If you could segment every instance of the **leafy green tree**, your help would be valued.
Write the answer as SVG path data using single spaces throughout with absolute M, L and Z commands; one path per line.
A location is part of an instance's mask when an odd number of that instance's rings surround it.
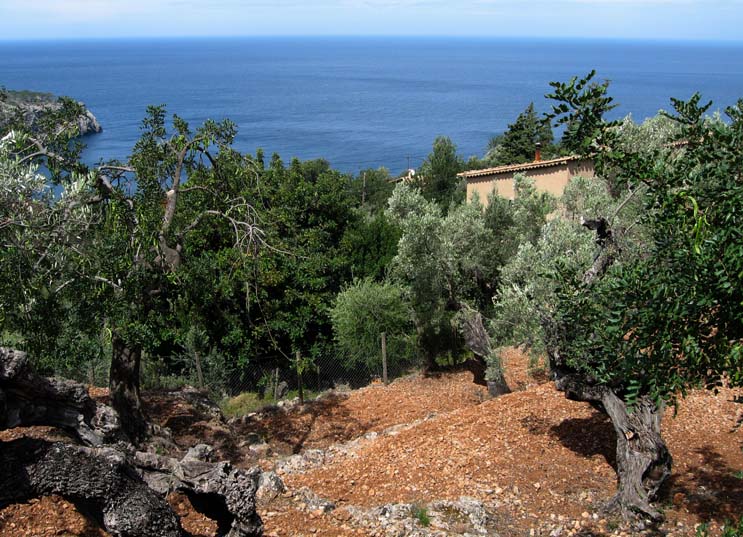
M 537 192 L 532 180 L 521 174 L 516 174 L 514 178 L 515 196 L 513 200 L 503 198 L 494 193 L 490 194 L 484 212 L 485 225 L 493 232 L 494 241 L 492 249 L 495 264 L 499 267 L 506 265 L 516 254 L 520 245 L 527 243 L 535 244 L 541 236 L 542 228 L 547 221 L 548 216 L 556 210 L 557 206 L 555 198 L 550 194 Z M 501 283 L 497 281 L 496 287 Z
M 489 337 L 483 326 L 482 310 L 488 309 L 498 269 L 496 257 L 493 253 L 494 242 L 492 232 L 486 227 L 481 205 L 474 203 L 453 207 L 445 218 L 437 204 L 424 198 L 420 191 L 405 184 L 399 184 L 390 199 L 389 215 L 401 228 L 403 233 L 398 246 L 398 252 L 392 263 L 391 276 L 409 287 L 419 344 L 429 369 L 436 369 L 440 360 L 448 355 L 461 356 L 464 344 L 476 356 L 472 364 L 477 381 L 484 382 L 484 361 L 491 353 Z
M 34 134 L 13 133 L 9 158 L 35 165 L 40 161 L 49 169 L 59 195 L 20 196 L 21 206 L 14 207 L 2 237 L 12 255 L 2 257 L 3 273 L 9 269 L 5 262 L 23 259 L 29 269 L 20 274 L 16 283 L 22 294 L 14 296 L 12 314 L 3 316 L 7 325 L 23 333 L 31 346 L 53 351 L 59 340 L 59 319 L 79 322 L 74 328 L 92 338 L 104 328 L 109 335 L 112 352 L 109 384 L 113 405 L 121 417 L 123 428 L 134 442 L 144 437 L 147 428 L 139 393 L 139 374 L 143 349 L 157 348 L 174 325 L 172 304 L 177 301 L 186 237 L 207 220 L 222 219 L 233 233 L 234 246 L 247 254 L 262 238 L 252 206 L 244 199 L 232 196 L 227 187 L 217 191 L 198 185 L 200 178 L 219 173 L 220 162 L 235 158 L 229 147 L 234 135 L 234 124 L 208 122 L 195 132 L 177 116 L 173 119 L 174 134 L 168 135 L 163 107 L 151 107 L 143 124 L 143 134 L 127 164 L 102 165 L 90 170 L 76 159 L 76 147 L 68 142 L 75 133 L 52 128 L 48 140 Z
M 451 325 L 446 315 L 446 281 L 440 256 L 443 252 L 442 219 L 441 211 L 435 202 L 426 200 L 418 190 L 401 183 L 395 189 L 389 203 L 388 217 L 403 230 L 398 247 L 398 252 L 393 261 L 392 276 L 396 279 L 411 287 L 411 304 L 414 312 L 418 340 L 429 368 L 436 368 L 436 352 L 454 347 Z
M 636 123 L 628 116 L 607 126 L 605 135 L 613 140 L 617 150 L 624 154 L 635 154 L 651 156 L 654 152 L 671 149 L 681 135 L 681 125 L 668 117 L 664 111 L 660 111 L 656 116 L 647 119 L 640 124 Z M 602 156 L 607 152 L 603 151 L 595 156 L 602 159 L 601 167 L 603 177 L 608 183 L 610 191 L 615 198 L 620 196 L 622 192 L 627 191 L 629 178 L 623 173 L 624 167 L 620 162 L 620 166 L 612 166 L 610 160 Z
M 412 311 L 406 296 L 405 286 L 389 282 L 377 283 L 370 279 L 357 280 L 338 294 L 331 312 L 335 339 L 346 360 L 345 365 L 349 368 L 362 366 L 373 372 L 379 372 L 381 367 L 381 334 L 386 333 L 389 365 L 393 366 L 403 363 L 411 363 L 415 355 L 414 327 L 412 321 Z
M 349 195 L 355 206 L 359 207 L 372 214 L 383 211 L 386 207 L 387 201 L 392 192 L 394 185 L 392 178 L 389 172 L 386 168 L 382 167 L 377 169 L 370 169 L 362 170 L 357 176 L 350 179 L 349 186 Z
M 550 220 L 541 219 L 542 227 L 538 236 L 533 240 L 523 240 L 525 234 L 512 230 L 509 237 L 523 237 L 514 241 L 516 245 L 515 252 L 505 263 L 500 273 L 499 288 L 495 298 L 495 312 L 492 318 L 493 333 L 498 345 L 525 345 L 530 351 L 531 357 L 534 362 L 546 353 L 545 337 L 540 320 L 543 316 L 554 314 L 559 278 L 569 276 L 577 279 L 591 264 L 595 251 L 594 239 L 581 228 L 580 216 L 612 213 L 615 202 L 609 194 L 604 182 L 599 179 L 589 180 L 574 178 L 568 185 L 559 203 L 564 217 Z M 638 214 L 623 212 L 621 222 L 625 222 Z M 615 219 L 615 225 L 622 225 Z
M 341 255 L 347 259 L 354 278 L 365 278 L 370 277 L 378 281 L 384 279 L 391 262 L 397 252 L 397 247 L 401 234 L 399 227 L 392 222 L 384 213 L 378 213 L 372 217 L 362 213 L 359 217 L 352 221 L 346 229 L 341 241 Z
M 448 137 L 440 136 L 434 140 L 432 151 L 424 161 L 417 176 L 423 195 L 428 199 L 434 201 L 447 211 L 451 203 L 463 203 L 465 194 L 462 182 L 457 176 L 464 168 L 464 162 L 457 154 L 455 145 Z
M 552 111 L 545 116 L 549 121 L 556 119 L 555 127 L 566 125 L 561 141 L 562 148 L 567 152 L 584 155 L 592 153 L 601 148 L 603 141 L 602 136 L 608 129 L 604 115 L 617 106 L 608 94 L 609 80 L 599 83 L 593 80 L 597 72 L 593 70 L 582 78 L 574 77 L 566 83 L 556 82 L 549 82 L 554 91 L 545 96 L 559 103 L 554 105 Z M 613 126 L 618 123 L 614 122 L 608 126 Z
M 672 119 L 665 111 L 661 111 L 656 115 L 646 119 L 641 123 L 635 122 L 631 116 L 627 116 L 617 123 L 615 130 L 620 148 L 624 151 L 630 153 L 648 153 L 660 150 L 679 139 L 682 128 L 680 124 Z
M 494 137 L 490 140 L 487 153 L 484 160 L 491 166 L 495 166 L 533 162 L 535 155 L 535 151 L 538 143 L 544 158 L 550 158 L 555 155 L 556 149 L 553 143 L 554 138 L 549 120 L 539 117 L 535 111 L 534 104 L 530 103 L 527 107 L 508 128 L 504 134 Z
M 584 225 L 595 232 L 597 253 L 584 272 L 556 270 L 557 285 L 552 311 L 539 311 L 550 366 L 558 387 L 570 398 L 594 402 L 609 415 L 617 434 L 618 493 L 610 504 L 627 516 L 637 513 L 657 519 L 661 516 L 651 502 L 670 473 L 671 457 L 659 431 L 664 407 L 693 388 L 714 388 L 726 380 L 736 386 L 743 383 L 743 296 L 738 282 L 743 274 L 743 258 L 738 221 L 743 213 L 743 189 L 738 172 L 743 164 L 743 100 L 726 111 L 730 122 L 710 121 L 703 116 L 710 105 L 701 106 L 699 94 L 687 102 L 672 100 L 685 149 L 663 148 L 633 151 L 631 144 L 622 144 L 613 125 L 600 120 L 606 107 L 605 90 L 581 94 L 573 80 L 567 92 L 558 92 L 566 122 L 577 126 L 573 134 L 583 133 L 585 140 L 574 139 L 578 146 L 595 152 L 600 173 L 606 168 L 626 180 L 630 193 L 617 200 L 613 213 L 584 220 Z M 638 196 L 643 200 L 637 221 L 623 228 L 613 220 Z M 626 250 L 623 245 L 631 242 L 634 225 L 646 227 L 642 247 Z M 590 129 L 580 126 L 587 118 Z
M 277 156 L 260 177 L 260 193 L 264 206 L 261 212 L 265 215 L 265 238 L 271 249 L 250 260 L 249 279 L 236 288 L 227 291 L 228 311 L 236 307 L 236 316 L 243 321 L 237 324 L 231 337 L 244 354 L 243 364 L 250 361 L 254 369 L 289 366 L 295 353 L 300 350 L 302 357 L 313 358 L 321 368 L 333 364 L 324 364 L 319 358 L 328 354 L 334 344 L 329 312 L 335 297 L 345 283 L 351 279 L 351 268 L 342 244 L 348 228 L 361 217 L 352 207 L 345 176 L 331 169 L 326 161 L 293 162 L 286 168 Z
M 348 190 L 348 177 L 331 169 L 325 161 L 292 162 L 287 167 L 276 154 L 265 167 L 260 154 L 254 158 L 240 157 L 221 164 L 220 171 L 239 191 L 244 198 L 253 200 L 262 217 L 261 228 L 264 246 L 257 255 L 245 255 L 234 247 L 230 227 L 218 219 L 208 220 L 188 235 L 183 251 L 188 259 L 179 274 L 183 287 L 173 310 L 179 319 L 175 336 L 176 352 L 184 355 L 182 332 L 193 325 L 202 329 L 209 344 L 201 350 L 224 358 L 221 379 L 231 379 L 226 391 L 258 386 L 264 374 L 277 368 L 297 373 L 296 351 L 300 352 L 302 369 L 311 362 L 320 368 L 320 373 L 339 366 L 334 349 L 330 312 L 335 296 L 355 273 L 368 271 L 383 273 L 384 268 L 374 256 L 395 245 L 389 238 L 361 235 L 367 231 L 387 230 L 384 219 L 369 216 L 366 211 L 353 208 L 354 202 Z M 222 178 L 212 176 L 202 179 L 210 189 L 220 188 Z M 299 377 L 293 373 L 289 379 L 296 383 Z

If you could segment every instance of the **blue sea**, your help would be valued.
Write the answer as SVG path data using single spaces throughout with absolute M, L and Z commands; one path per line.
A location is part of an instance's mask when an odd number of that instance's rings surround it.
M 464 157 L 483 154 L 490 136 L 502 132 L 532 100 L 541 112 L 550 107 L 543 97 L 550 90 L 549 81 L 563 81 L 596 68 L 599 78 L 612 80 L 610 92 L 619 104 L 614 116 L 630 115 L 640 120 L 670 106 L 669 97 L 687 98 L 698 90 L 720 110 L 743 97 L 743 44 L 577 40 L 418 38 L 364 38 L 248 38 L 44 41 L 0 42 L 0 84 L 10 89 L 30 89 L 74 97 L 86 103 L 103 125 L 104 133 L 87 137 L 87 159 L 125 158 L 138 137 L 140 122 L 149 104 L 162 104 L 195 125 L 207 119 L 231 118 L 238 126 L 237 148 L 247 153 L 263 147 L 267 155 L 277 152 L 286 160 L 325 157 L 334 168 L 355 173 L 364 168 L 386 166 L 394 173 L 423 162 L 437 134 L 451 137 Z

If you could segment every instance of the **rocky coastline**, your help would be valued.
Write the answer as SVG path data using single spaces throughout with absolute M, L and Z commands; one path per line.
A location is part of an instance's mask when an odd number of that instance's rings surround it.
M 43 118 L 49 114 L 57 112 L 63 107 L 64 99 L 56 97 L 52 94 L 28 91 L 0 90 L 0 131 L 4 131 L 9 125 L 20 117 L 25 125 L 33 131 L 41 125 Z M 77 128 L 80 136 L 102 132 L 102 128 L 94 114 L 85 107 L 84 103 L 76 101 L 82 108 L 81 114 L 71 121 Z

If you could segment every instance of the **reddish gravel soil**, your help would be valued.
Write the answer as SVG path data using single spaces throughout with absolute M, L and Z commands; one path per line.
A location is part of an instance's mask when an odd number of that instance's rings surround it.
M 248 449 L 239 447 L 242 433 L 259 432 L 271 446 L 275 455 L 259 463 L 268 469 L 279 456 L 346 442 L 373 431 L 382 432 L 397 425 L 411 425 L 363 442 L 349 455 L 338 454 L 326 467 L 283 476 L 290 493 L 260 509 L 268 536 L 322 535 L 327 537 L 370 535 L 354 526 L 344 506 L 369 508 L 390 503 L 427 503 L 468 495 L 497 510 L 498 531 L 501 536 L 546 535 L 545 524 L 560 523 L 578 536 L 621 534 L 614 521 L 592 516 L 615 491 L 614 432 L 610 422 L 588 404 L 566 400 L 542 374 L 541 381 L 528 374 L 526 357 L 512 349 L 505 356 L 508 383 L 515 392 L 488 400 L 483 388 L 473 385 L 467 372 L 428 377 L 414 376 L 398 380 L 388 386 L 375 385 L 347 394 L 337 394 L 295 410 L 258 413 L 233 426 L 213 422 L 181 402 L 169 402 L 166 394 L 151 397 L 150 414 L 160 423 L 172 426 L 179 449 L 201 441 L 222 442 L 223 450 L 246 464 L 256 461 L 245 454 Z M 673 474 L 660 503 L 666 516 L 662 534 L 693 536 L 695 523 L 712 520 L 712 534 L 718 534 L 722 521 L 743 516 L 743 480 L 736 476 L 743 468 L 743 428 L 735 428 L 742 418 L 741 391 L 722 389 L 718 395 L 697 391 L 682 401 L 676 416 L 671 408 L 664 419 L 663 433 L 674 459 Z M 53 497 L 26 504 L 9 506 L 0 511 L 0 536 L 50 535 L 99 536 L 106 535 L 62 499 Z M 172 496 L 169 501 L 183 518 L 184 527 L 196 535 L 213 535 L 211 523 L 194 513 L 185 497 Z M 329 513 L 308 511 L 292 500 L 291 492 L 305 486 L 339 506 Z M 56 434 L 53 430 L 37 428 L 0 432 L 0 441 L 30 433 L 45 436 Z
M 467 372 L 427 377 L 415 375 L 399 379 L 388 386 L 378 383 L 350 393 L 334 394 L 307 405 L 302 409 L 289 413 L 281 411 L 265 412 L 247 418 L 239 427 L 240 432 L 256 432 L 262 435 L 276 451 L 289 454 L 311 449 L 325 448 L 336 443 L 348 441 L 374 431 L 379 432 L 396 425 L 411 423 L 429 416 L 444 414 L 461 408 L 478 406 L 486 397 L 486 389 L 471 382 L 472 375 Z

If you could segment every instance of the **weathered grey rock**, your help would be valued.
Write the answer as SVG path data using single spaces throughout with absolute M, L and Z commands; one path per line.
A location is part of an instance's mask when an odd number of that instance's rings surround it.
M 84 115 L 78 118 L 78 125 L 81 135 L 85 135 L 91 133 L 99 133 L 103 130 L 100 124 L 97 119 L 91 111 L 86 109 Z
M 281 381 L 276 388 L 275 397 L 278 400 L 282 398 L 287 394 L 289 390 L 289 386 L 287 382 L 285 381 Z
M 265 443 L 258 444 L 253 444 L 248 447 L 249 451 L 257 458 L 265 458 L 272 454 L 272 450 L 269 444 Z
M 336 507 L 334 503 L 319 496 L 307 487 L 303 487 L 295 492 L 294 495 L 295 500 L 305 504 L 306 508 L 311 511 L 319 511 L 326 513 L 333 511 Z
M 286 488 L 280 477 L 274 472 L 263 472 L 259 478 L 258 489 L 256 494 L 257 500 L 259 504 L 264 504 L 269 502 L 286 492 Z
M 4 100 L 0 100 L 0 131 L 4 129 L 7 124 L 19 116 L 22 121 L 30 130 L 35 131 L 43 121 L 46 115 L 59 111 L 62 107 L 62 103 L 55 95 L 33 92 L 22 92 L 6 91 Z M 72 121 L 72 125 L 76 127 L 80 136 L 102 132 L 102 127 L 94 115 L 87 109 L 83 103 L 78 102 L 82 110 L 79 116 Z M 60 129 L 67 127 L 61 124 Z
M 0 475 L 0 506 L 50 494 L 57 494 L 73 502 L 84 512 L 95 518 L 114 537 L 179 537 L 183 534 L 178 519 L 164 499 L 149 488 L 133 470 L 122 453 L 112 448 L 87 448 L 29 438 L 23 438 L 10 442 L 0 442 L 0 460 L 4 461 Z
M 0 389 L 3 393 L 3 401 L 0 407 L 0 429 L 21 426 L 52 425 L 65 429 L 74 434 L 85 444 L 95 446 L 120 439 L 120 424 L 117 414 L 109 407 L 96 402 L 89 395 L 86 387 L 73 381 L 47 378 L 37 374 L 32 370 L 26 353 L 12 349 L 0 347 Z
M 214 459 L 215 450 L 212 446 L 205 444 L 198 444 L 190 448 L 187 453 L 184 457 L 184 460 L 194 460 L 208 462 L 212 462 Z
M 209 396 L 208 392 L 204 390 L 200 390 L 191 386 L 187 386 L 176 393 L 183 399 L 201 413 L 207 416 L 211 419 L 220 422 L 226 421 L 220 408 Z
M 320 467 L 324 465 L 327 459 L 326 452 L 319 449 L 310 449 L 300 454 L 296 454 L 276 463 L 276 470 L 286 474 L 301 472 Z
M 118 437 L 117 415 L 113 410 L 92 400 L 83 386 L 74 382 L 44 378 L 32 372 L 25 353 L 0 347 L 0 429 L 22 425 L 50 425 L 67 429 L 75 434 L 81 442 L 90 446 L 102 446 L 103 442 L 117 440 L 116 447 L 83 447 L 32 439 L 23 439 L 8 443 L 0 442 L 0 505 L 50 494 L 58 494 L 82 508 L 82 512 L 89 513 L 113 536 L 140 537 L 180 536 L 182 532 L 177 518 L 163 497 L 171 491 L 183 492 L 188 496 L 194 508 L 217 522 L 220 536 L 235 537 L 253 537 L 262 535 L 262 522 L 255 509 L 256 494 L 260 470 L 235 469 L 228 462 L 212 463 L 214 448 L 204 444 L 192 447 L 181 461 L 150 452 L 135 452 L 134 447 Z
M 229 462 L 209 463 L 214 448 L 202 444 L 190 449 L 186 456 L 180 461 L 150 453 L 137 452 L 134 457 L 135 463 L 146 483 L 163 495 L 172 492 L 181 492 L 187 495 L 195 509 L 216 521 L 219 529 L 219 534 L 231 537 L 250 537 L 262 535 L 262 522 L 256 511 L 256 495 L 261 472 L 258 468 L 247 470 L 232 467 Z
M 266 442 L 263 437 L 256 433 L 252 432 L 246 434 L 242 436 L 241 447 L 245 447 L 253 445 L 262 444 Z
M 287 411 L 300 406 L 300 401 L 298 397 L 294 397 L 296 398 L 278 401 L 275 406 L 285 411 Z
M 432 503 L 430 507 L 431 516 L 435 519 L 445 519 L 452 516 L 453 513 L 458 513 L 462 519 L 466 519 L 471 528 L 471 533 L 483 535 L 489 535 L 489 530 L 488 525 L 492 521 L 483 503 L 473 498 L 462 496 L 457 502 L 447 501 L 437 501 Z
M 475 537 L 485 535 L 497 537 L 497 532 L 485 506 L 480 502 L 471 498 L 463 497 L 456 501 L 436 501 L 426 505 L 406 504 L 388 504 L 370 509 L 364 509 L 352 506 L 345 507 L 350 516 L 348 522 L 357 527 L 367 528 L 374 535 L 383 535 L 387 537 Z M 425 515 L 426 524 L 421 518 Z

